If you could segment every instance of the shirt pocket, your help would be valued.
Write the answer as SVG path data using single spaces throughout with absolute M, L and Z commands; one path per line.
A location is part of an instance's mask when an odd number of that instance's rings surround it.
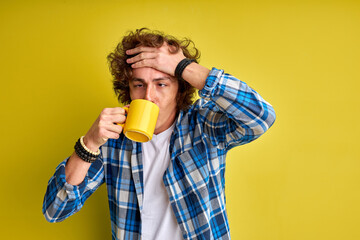
M 177 157 L 177 162 L 182 168 L 187 185 L 186 187 L 194 188 L 196 189 L 203 185 L 206 185 L 209 179 L 209 169 L 208 160 L 204 144 L 203 143 L 199 143 L 189 150 L 183 153 Z

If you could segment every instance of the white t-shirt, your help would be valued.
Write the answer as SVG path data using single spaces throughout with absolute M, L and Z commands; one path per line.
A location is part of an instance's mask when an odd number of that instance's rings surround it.
M 163 182 L 163 176 L 165 171 L 168 167 L 170 159 L 169 147 L 171 134 L 173 133 L 174 123 L 170 128 L 157 135 L 154 134 L 152 140 L 142 144 L 143 153 L 142 157 L 143 161 L 144 190 L 143 201 L 143 208 L 141 212 L 142 230 L 142 240 L 179 240 L 183 239 L 181 231 L 171 208 L 169 198 Z

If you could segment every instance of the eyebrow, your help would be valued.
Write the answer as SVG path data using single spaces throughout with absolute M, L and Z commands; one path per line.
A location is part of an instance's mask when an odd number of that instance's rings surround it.
M 175 81 L 169 77 L 160 77 L 158 78 L 152 79 L 152 82 L 160 81 L 164 80 Z M 145 80 L 140 78 L 132 78 L 131 80 L 132 82 L 137 81 L 139 81 L 145 83 Z

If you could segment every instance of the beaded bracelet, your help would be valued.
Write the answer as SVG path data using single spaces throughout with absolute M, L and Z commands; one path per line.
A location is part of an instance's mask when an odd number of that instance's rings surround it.
M 91 150 L 86 147 L 83 141 L 83 137 L 85 137 L 83 136 L 80 138 L 79 138 L 74 147 L 76 154 L 83 160 L 90 163 L 94 163 L 100 154 L 100 150 L 99 150 L 96 152 L 91 151 Z
M 83 135 L 80 139 L 80 142 L 83 148 L 88 152 L 94 155 L 98 156 L 100 154 L 100 150 L 98 148 L 97 152 L 92 151 L 85 146 L 87 145 L 85 145 L 83 140 L 84 138 L 84 137 Z

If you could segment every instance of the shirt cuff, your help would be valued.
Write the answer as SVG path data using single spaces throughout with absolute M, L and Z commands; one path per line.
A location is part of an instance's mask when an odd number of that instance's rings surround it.
M 202 90 L 199 90 L 199 96 L 207 100 L 210 100 L 211 96 L 215 95 L 214 94 L 217 90 L 218 83 L 220 79 L 224 72 L 223 70 L 220 70 L 213 67 L 208 76 L 206 80 L 205 85 Z
M 85 177 L 84 181 L 78 185 L 77 186 L 73 185 L 70 184 L 66 182 L 65 167 L 66 163 L 69 158 L 60 163 L 58 167 L 55 174 L 56 184 L 58 191 L 62 190 L 66 190 L 65 191 L 69 200 L 73 200 L 80 196 L 81 194 L 81 190 L 85 189 L 86 184 L 87 180 L 87 177 Z

